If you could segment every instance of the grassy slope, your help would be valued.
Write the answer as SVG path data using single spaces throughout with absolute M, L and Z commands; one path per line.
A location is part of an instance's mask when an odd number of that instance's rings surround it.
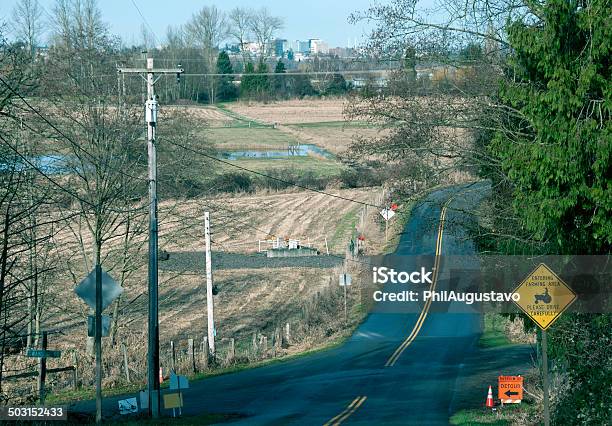
M 512 344 L 505 333 L 504 328 L 504 322 L 502 317 L 496 314 L 486 313 L 484 317 L 484 324 L 483 333 L 480 338 L 479 342 L 479 346 L 486 348 L 496 347 L 510 345 Z

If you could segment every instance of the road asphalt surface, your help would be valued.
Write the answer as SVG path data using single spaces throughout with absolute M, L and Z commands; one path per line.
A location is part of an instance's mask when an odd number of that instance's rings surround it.
M 205 413 L 240 413 L 245 415 L 234 422 L 247 425 L 321 425 L 325 424 L 404 425 L 446 425 L 455 407 L 460 377 L 466 374 L 465 361 L 478 349 L 477 344 L 482 328 L 482 317 L 479 313 L 462 312 L 450 303 L 442 313 L 421 301 L 399 304 L 379 303 L 346 343 L 336 348 L 289 361 L 192 382 L 184 394 L 183 417 Z M 488 189 L 486 182 L 436 191 L 415 207 L 406 226 L 395 255 L 403 263 L 402 270 L 421 269 L 417 262 L 436 262 L 434 254 L 451 255 L 473 254 L 475 250 L 463 225 L 471 219 L 467 212 L 474 209 Z M 442 260 L 435 282 L 436 290 L 446 290 L 451 280 L 445 279 L 444 264 Z M 104 400 L 104 414 L 117 413 L 117 397 Z M 91 401 L 74 408 L 91 412 L 95 410 L 95 403 Z M 396 284 L 405 289 L 412 284 Z M 414 255 L 428 255 L 422 259 Z

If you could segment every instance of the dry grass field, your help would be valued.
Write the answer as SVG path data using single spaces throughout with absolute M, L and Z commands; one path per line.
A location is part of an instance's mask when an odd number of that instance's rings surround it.
M 344 121 L 343 110 L 345 101 L 341 99 L 328 99 L 330 100 L 321 99 L 307 100 L 296 100 L 280 101 L 271 103 L 251 102 L 239 102 L 228 104 L 228 108 L 232 111 L 245 116 L 251 117 L 257 120 L 268 123 L 278 123 L 282 125 L 306 123 L 333 122 Z
M 325 195 L 306 191 L 298 191 L 228 197 L 221 197 L 199 201 L 193 200 L 183 203 L 177 208 L 170 209 L 169 203 L 163 203 L 160 207 L 160 238 L 167 242 L 163 248 L 169 251 L 188 251 L 201 250 L 203 246 L 202 234 L 203 212 L 208 208 L 211 212 L 211 220 L 214 238 L 219 250 L 245 253 L 258 251 L 258 240 L 273 239 L 277 237 L 298 239 L 315 247 L 324 252 L 326 238 L 330 252 L 342 254 L 349 239 L 352 226 L 361 205 Z M 370 203 L 374 197 L 374 191 L 370 189 L 354 189 L 352 190 L 329 190 L 329 192 L 347 198 Z

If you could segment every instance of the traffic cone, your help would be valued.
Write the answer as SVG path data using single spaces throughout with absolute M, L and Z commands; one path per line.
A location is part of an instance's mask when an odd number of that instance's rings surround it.
M 492 389 L 490 385 L 489 387 L 486 402 L 486 407 L 489 408 L 493 408 L 494 406 L 494 402 L 493 400 Z
M 163 383 L 164 380 L 163 375 L 162 367 L 160 367 L 159 370 L 159 382 L 160 384 Z

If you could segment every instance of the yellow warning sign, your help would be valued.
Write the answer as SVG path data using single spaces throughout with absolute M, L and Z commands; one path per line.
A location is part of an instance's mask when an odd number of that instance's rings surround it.
M 520 296 L 519 300 L 514 302 L 542 329 L 545 330 L 576 300 L 576 295 L 571 288 L 548 267 L 543 262 L 513 291 Z

